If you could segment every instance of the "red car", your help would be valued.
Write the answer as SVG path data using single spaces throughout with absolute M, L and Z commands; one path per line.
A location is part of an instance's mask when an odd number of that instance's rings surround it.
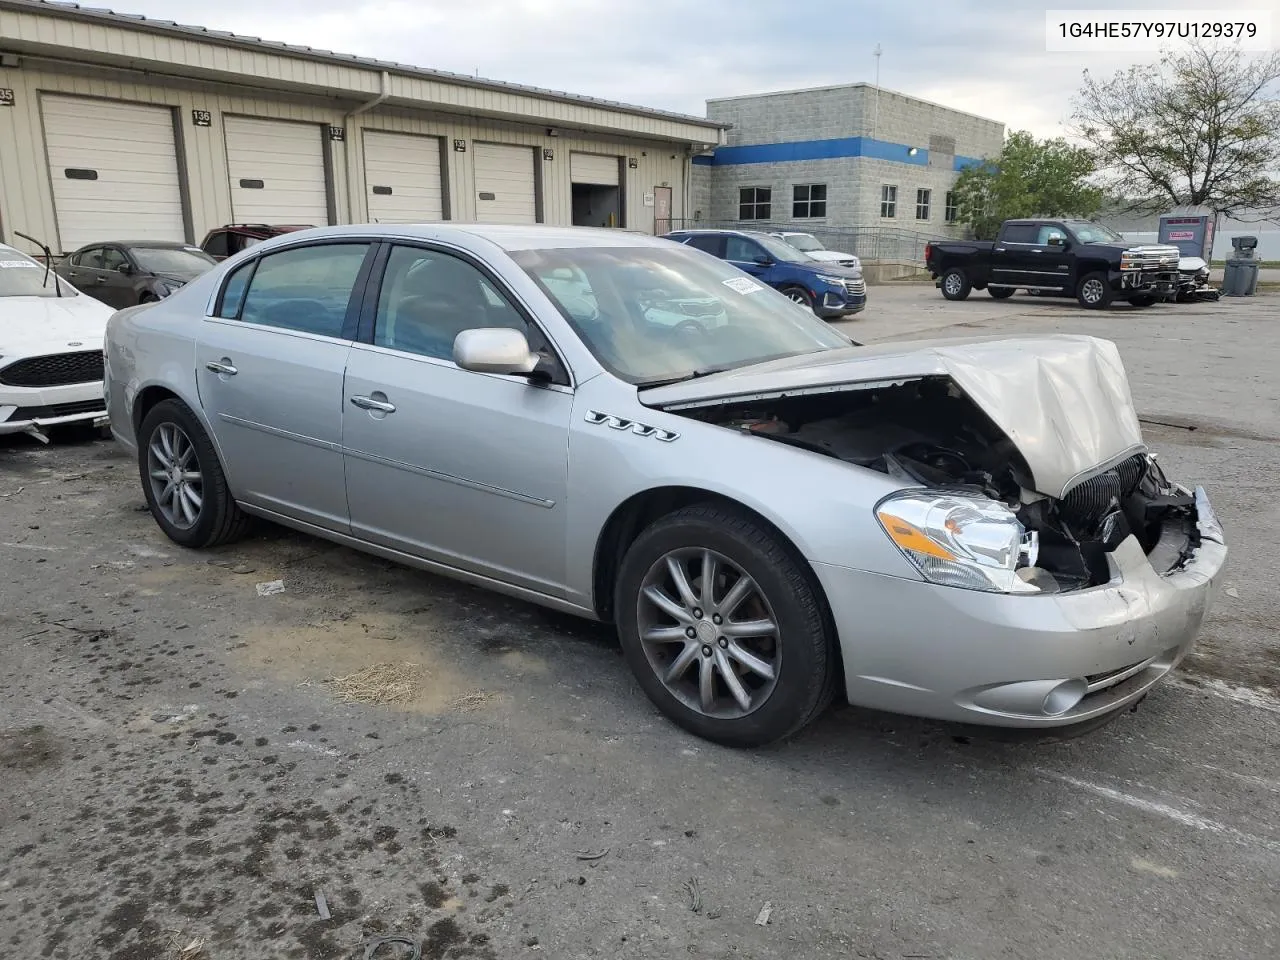
M 290 232 L 311 228 L 315 225 L 304 224 L 292 225 L 243 224 L 230 224 L 211 230 L 203 240 L 201 247 L 204 252 L 215 259 L 221 261 L 263 241 Z

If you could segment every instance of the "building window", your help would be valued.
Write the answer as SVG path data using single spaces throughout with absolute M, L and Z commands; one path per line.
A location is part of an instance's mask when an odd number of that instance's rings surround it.
M 771 188 L 745 187 L 740 189 L 739 220 L 769 220 L 771 216 Z
M 799 219 L 810 218 L 825 218 L 827 189 L 825 184 L 808 184 L 806 185 L 794 185 L 793 190 L 793 218 Z
M 955 191 L 948 191 L 945 195 L 945 221 L 948 223 L 953 223 L 957 221 L 958 217 L 958 209 Z
M 927 189 L 917 189 L 916 202 L 916 220 L 930 220 L 931 194 L 931 190 Z
M 890 183 L 886 183 L 881 189 L 881 215 L 883 219 L 891 220 L 897 216 L 897 188 Z

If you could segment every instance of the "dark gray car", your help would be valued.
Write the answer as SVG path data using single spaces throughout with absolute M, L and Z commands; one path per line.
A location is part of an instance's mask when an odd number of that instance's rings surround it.
M 196 246 L 183 243 L 149 242 L 106 242 L 87 245 L 70 254 L 56 269 L 57 273 L 88 295 L 117 309 L 160 300 L 215 266 L 216 261 Z

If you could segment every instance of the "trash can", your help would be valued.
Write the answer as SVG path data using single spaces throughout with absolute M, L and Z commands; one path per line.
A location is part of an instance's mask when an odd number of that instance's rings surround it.
M 1252 296 L 1256 294 L 1259 272 L 1259 264 L 1255 257 L 1257 238 L 1249 236 L 1231 237 L 1233 256 L 1225 262 L 1224 279 L 1222 289 L 1222 296 Z

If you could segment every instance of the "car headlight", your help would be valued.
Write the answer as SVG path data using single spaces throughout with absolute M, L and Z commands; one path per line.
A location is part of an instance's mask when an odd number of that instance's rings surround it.
M 182 285 L 177 283 L 166 281 L 157 282 L 157 288 L 162 297 L 166 297 L 177 291 Z
M 1011 510 L 995 500 L 966 493 L 910 490 L 891 495 L 876 507 L 877 517 L 885 532 L 929 583 L 989 592 L 1010 593 L 1035 593 L 1039 589 L 1018 576 L 1018 566 L 1034 564 L 1038 545 L 1035 532 L 1028 533 Z
M 817 279 L 822 282 L 838 287 L 843 288 L 845 283 L 844 279 L 845 278 L 825 275 L 817 275 Z

